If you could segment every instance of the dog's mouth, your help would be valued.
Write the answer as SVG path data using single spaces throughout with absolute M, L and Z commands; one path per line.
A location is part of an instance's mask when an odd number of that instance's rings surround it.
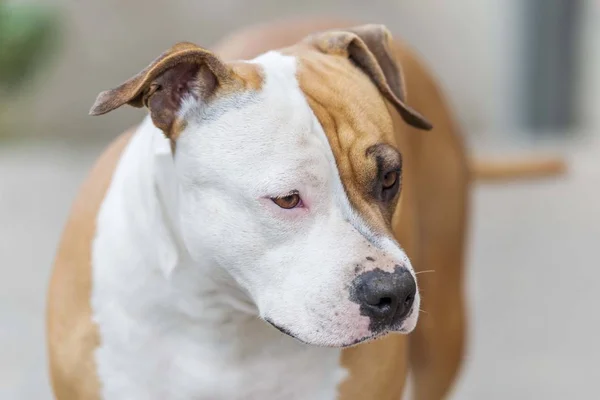
M 344 344 L 336 344 L 312 343 L 301 339 L 289 330 L 276 324 L 271 320 L 267 318 L 263 318 L 267 323 L 282 333 L 290 337 L 303 344 L 320 347 L 347 348 L 356 346 L 360 344 L 380 339 L 390 333 L 395 332 L 393 331 L 385 331 L 374 333 Z M 404 333 L 404 330 L 400 329 L 402 330 L 395 331 L 397 333 Z
M 304 344 L 312 344 L 302 340 L 292 333 L 292 332 L 287 329 L 276 324 L 268 318 L 264 318 L 265 321 L 273 327 L 282 333 Z

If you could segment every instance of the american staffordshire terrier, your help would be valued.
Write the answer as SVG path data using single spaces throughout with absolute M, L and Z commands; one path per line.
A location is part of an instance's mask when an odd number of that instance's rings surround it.
M 448 392 L 460 365 L 464 339 L 462 272 L 470 171 L 459 131 L 435 81 L 415 55 L 380 25 L 350 26 L 336 21 L 289 21 L 246 30 L 227 39 L 212 52 L 187 41 L 173 46 L 123 85 L 100 94 L 90 113 L 100 115 L 122 106 L 147 107 L 149 115 L 141 125 L 118 138 L 100 158 L 76 200 L 59 248 L 49 292 L 48 341 L 53 389 L 57 399 L 311 399 L 376 400 L 401 398 L 409 368 L 415 400 L 441 399 Z M 427 312 L 417 323 L 421 307 Z

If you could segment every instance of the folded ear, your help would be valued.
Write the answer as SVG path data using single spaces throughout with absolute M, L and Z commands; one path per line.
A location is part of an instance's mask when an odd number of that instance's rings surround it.
M 153 123 L 164 132 L 168 138 L 173 139 L 182 123 L 178 116 L 183 101 L 187 98 L 203 101 L 207 101 L 220 85 L 229 83 L 232 79 L 232 72 L 229 67 L 209 51 L 191 43 L 183 42 L 177 44 L 162 54 L 147 67 L 136 75 L 116 88 L 100 93 L 90 111 L 90 115 L 102 115 L 126 104 L 139 108 L 143 106 L 148 107 Z
M 384 97 L 394 105 L 406 123 L 420 129 L 428 130 L 432 129 L 432 124 L 417 112 L 405 104 L 405 90 L 402 72 L 390 49 L 392 40 L 391 34 L 385 26 L 371 24 L 338 31 L 328 31 L 311 36 L 308 40 L 314 44 L 321 52 L 345 56 L 368 75 Z

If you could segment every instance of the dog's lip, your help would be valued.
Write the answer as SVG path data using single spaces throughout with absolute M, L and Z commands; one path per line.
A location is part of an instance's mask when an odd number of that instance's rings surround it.
M 370 335 L 357 339 L 354 341 L 346 344 L 336 345 L 334 346 L 315 343 L 310 343 L 303 340 L 299 338 L 290 331 L 289 330 L 278 325 L 268 318 L 263 318 L 267 323 L 282 333 L 304 344 L 312 346 L 321 347 L 346 348 L 353 347 L 365 342 L 378 339 L 382 337 L 391 332 L 392 331 L 386 331 L 375 334 Z
M 352 347 L 364 343 L 381 339 L 385 337 L 390 334 L 401 334 L 405 335 L 411 333 L 411 330 L 407 330 L 404 323 L 398 328 L 394 328 L 386 329 L 382 331 L 357 339 L 349 344 L 345 344 L 338 347 L 345 348 Z
M 343 348 L 347 348 L 356 346 L 369 341 L 374 340 L 382 336 L 384 336 L 384 334 L 379 335 L 375 334 L 373 335 L 366 336 L 364 337 L 356 340 L 348 344 L 341 346 Z
M 263 318 L 266 322 L 279 331 L 284 334 L 304 344 L 308 344 L 311 345 L 311 343 L 306 342 L 300 339 L 287 329 L 280 326 L 276 324 L 271 320 L 268 318 Z
M 397 328 L 387 329 L 355 340 L 346 344 L 334 345 L 330 345 L 315 343 L 310 343 L 299 338 L 288 329 L 278 325 L 268 318 L 263 318 L 267 323 L 282 333 L 294 339 L 303 344 L 319 347 L 348 348 L 356 346 L 366 342 L 368 342 L 380 339 L 392 333 L 408 335 L 412 330 L 406 329 L 406 320 Z M 412 314 L 412 310 L 409 315 Z

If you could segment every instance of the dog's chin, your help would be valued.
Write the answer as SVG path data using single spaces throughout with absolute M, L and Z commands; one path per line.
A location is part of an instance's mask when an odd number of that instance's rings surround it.
M 396 329 L 385 330 L 356 340 L 348 344 L 345 344 L 337 347 L 345 348 L 352 347 L 362 344 L 375 341 L 381 339 L 382 339 L 391 334 L 397 334 L 406 335 L 410 333 L 414 330 L 414 327 L 409 328 L 405 328 L 403 323 L 402 328 Z
M 350 343 L 340 346 L 338 346 L 343 348 L 352 347 L 357 345 L 374 341 L 384 338 L 391 334 L 395 334 L 406 335 L 410 333 L 414 330 L 414 326 L 408 326 L 405 322 L 399 329 L 392 328 L 361 338 Z
M 320 347 L 341 348 L 347 348 L 374 341 L 383 338 L 389 334 L 393 333 L 400 334 L 409 334 L 414 329 L 406 329 L 404 325 L 398 329 L 385 330 L 380 332 L 374 333 L 355 339 L 344 341 L 328 340 L 324 338 L 307 340 L 295 334 L 288 329 L 278 325 L 269 319 L 265 319 L 265 321 L 277 330 L 303 344 Z

